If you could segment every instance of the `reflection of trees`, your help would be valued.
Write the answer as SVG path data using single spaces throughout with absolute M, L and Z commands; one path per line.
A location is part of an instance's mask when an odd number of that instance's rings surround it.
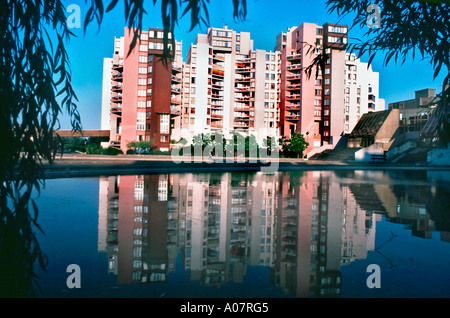
M 44 270 L 47 264 L 47 257 L 41 250 L 35 232 L 36 229 L 41 230 L 37 223 L 38 211 L 34 202 L 31 198 L 33 191 L 33 187 L 29 184 L 21 186 L 22 182 L 18 181 L 7 181 L 0 184 L 0 292 L 0 297 L 23 297 L 35 295 L 37 291 L 32 288 L 36 284 L 33 266 L 37 260 L 39 264 Z
M 437 230 L 439 231 L 450 232 L 450 200 L 447 198 L 450 198 L 450 191 L 446 188 L 442 187 L 438 187 L 435 194 L 424 197 L 425 201 L 426 210 L 430 217 L 434 222 Z

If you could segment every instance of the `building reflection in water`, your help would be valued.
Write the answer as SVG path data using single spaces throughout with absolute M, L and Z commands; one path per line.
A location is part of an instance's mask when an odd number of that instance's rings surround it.
M 273 174 L 253 173 L 173 174 L 104 177 L 100 179 L 99 222 L 99 250 L 108 252 L 109 271 L 117 275 L 118 284 L 164 282 L 170 272 L 175 270 L 176 259 L 180 250 L 184 268 L 190 272 L 190 279 L 199 281 L 203 286 L 220 286 L 230 281 L 242 283 L 248 266 L 264 266 L 269 268 L 271 282 L 288 294 L 297 297 L 339 297 L 341 290 L 340 268 L 357 259 L 366 259 L 368 251 L 375 250 L 375 234 L 377 221 L 384 215 L 393 222 L 409 224 L 412 229 L 412 234 L 427 238 L 436 227 L 427 210 L 433 207 L 436 188 L 411 186 L 411 191 L 399 190 L 399 185 L 391 184 L 389 174 L 381 172 L 305 171 Z M 445 239 L 448 226 L 444 226 L 441 238 Z

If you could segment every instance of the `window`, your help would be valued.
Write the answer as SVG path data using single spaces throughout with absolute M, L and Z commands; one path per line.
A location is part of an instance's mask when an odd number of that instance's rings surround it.
M 139 58 L 139 62 L 142 63 L 147 63 L 147 56 L 143 55 L 140 55 Z
M 328 32 L 333 33 L 345 33 L 347 32 L 347 28 L 343 27 L 331 26 L 328 27 Z
M 147 80 L 144 78 L 139 78 L 138 81 L 138 85 L 147 85 Z M 145 68 L 144 69 L 145 71 Z
M 146 90 L 142 89 L 139 89 L 138 92 L 138 96 L 146 96 Z
M 148 50 L 146 45 L 140 45 L 140 51 L 143 52 L 147 52 Z
M 144 131 L 145 130 L 145 126 L 146 114 L 142 112 L 138 112 L 137 115 L 137 119 L 136 130 L 140 131 Z
M 149 66 L 148 69 L 148 73 L 152 73 L 152 66 Z
M 170 119 L 170 115 L 168 114 L 163 114 L 161 115 L 160 116 L 160 133 L 163 134 L 167 134 L 169 133 Z
M 148 40 L 148 33 L 141 33 L 141 37 L 140 35 L 141 40 Z
M 146 68 L 144 67 L 139 67 L 139 74 L 146 74 Z
M 149 42 L 148 49 L 155 50 L 163 50 L 163 43 L 161 43 Z
M 144 101 L 138 101 L 138 103 L 137 107 L 140 108 L 145 108 L 146 102 Z

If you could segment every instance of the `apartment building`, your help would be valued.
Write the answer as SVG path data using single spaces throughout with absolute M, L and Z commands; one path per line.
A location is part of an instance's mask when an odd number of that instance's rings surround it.
M 180 130 L 182 136 L 191 142 L 193 136 L 202 133 L 208 134 L 217 132 L 229 137 L 234 131 L 246 136 L 253 135 L 262 142 L 265 136 L 278 136 L 277 123 L 278 118 L 277 107 L 278 98 L 277 89 L 277 84 L 279 53 L 253 49 L 253 43 L 248 32 L 238 32 L 225 28 L 209 28 L 207 34 L 199 34 L 195 43 L 190 46 L 183 75 L 183 100 Z
M 159 29 L 143 30 L 140 35 L 140 40 L 132 51 L 128 52 L 134 34 L 125 28 L 124 36 L 115 40 L 114 53 L 112 59 L 108 58 L 104 61 L 102 112 L 110 113 L 109 125 L 103 127 L 110 127 L 110 144 L 120 148 L 124 153 L 128 150 L 127 143 L 131 141 L 153 141 L 153 145 L 159 150 L 169 150 L 170 135 L 171 129 L 176 123 L 176 118 L 180 113 L 181 98 L 180 100 L 182 78 L 181 77 L 182 67 L 181 60 L 182 42 L 175 42 L 175 58 L 170 62 L 162 60 L 163 44 L 163 31 Z M 109 98 L 109 112 L 108 109 L 108 96 Z
M 350 133 L 363 113 L 384 109 L 384 101 L 379 99 L 378 92 L 378 73 L 373 72 L 371 68 L 367 69 L 367 64 L 360 62 L 354 55 L 345 52 L 348 28 L 344 25 L 325 24 L 321 26 L 311 23 L 304 23 L 298 27 L 289 28 L 286 32 L 281 32 L 277 37 L 275 50 L 281 52 L 280 123 L 280 134 L 288 138 L 295 132 L 303 134 L 310 145 L 305 153 L 314 154 L 314 149 L 322 150 L 326 148 L 334 148 L 338 143 L 343 135 Z M 318 54 L 322 54 L 325 63 L 318 68 L 312 68 L 310 74 L 304 71 L 311 65 Z
M 140 45 L 125 60 L 123 52 L 129 45 L 131 39 L 126 30 L 124 38 L 116 39 L 115 53 L 111 61 L 105 59 L 104 91 L 111 91 L 110 107 L 105 96 L 103 111 L 110 111 L 111 144 L 119 146 L 125 151 L 127 140 L 153 140 L 153 145 L 159 150 L 169 150 L 169 142 L 184 139 L 189 142 L 198 134 L 220 133 L 229 138 L 235 131 L 244 136 L 254 135 L 260 145 L 268 135 L 277 139 L 282 136 L 290 138 L 295 131 L 303 134 L 310 145 L 304 154 L 308 156 L 336 146 L 343 136 L 351 132 L 362 115 L 368 112 L 384 110 L 384 100 L 379 98 L 379 74 L 345 50 L 348 28 L 344 25 L 304 23 L 278 34 L 274 51 L 255 49 L 249 32 L 238 32 L 228 28 L 209 28 L 206 34 L 198 34 L 196 41 L 188 50 L 186 62 L 183 62 L 181 42 L 176 42 L 175 57 L 171 69 L 165 68 L 159 58 L 162 47 L 162 31 L 157 29 L 142 32 Z M 317 70 L 313 67 L 310 74 L 304 71 L 311 65 L 318 54 L 323 54 L 325 63 Z M 107 121 L 102 116 L 102 127 L 109 127 L 103 123 Z

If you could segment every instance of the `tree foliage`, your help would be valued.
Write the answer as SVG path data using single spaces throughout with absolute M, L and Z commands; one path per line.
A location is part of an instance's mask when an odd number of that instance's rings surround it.
M 303 157 L 303 152 L 308 148 L 309 144 L 304 137 L 303 134 L 297 132 L 293 132 L 290 139 L 289 139 L 285 137 L 284 136 L 279 139 L 279 142 L 282 148 L 284 156 L 289 157 L 296 157 L 298 158 Z

